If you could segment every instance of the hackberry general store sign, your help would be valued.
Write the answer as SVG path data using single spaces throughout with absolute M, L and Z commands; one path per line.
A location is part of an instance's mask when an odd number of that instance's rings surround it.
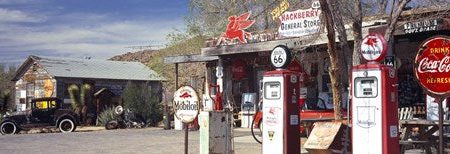
M 308 35 L 313 34 L 319 32 L 320 28 L 320 12 L 321 14 L 320 5 L 317 4 L 319 3 L 313 3 L 312 7 L 308 9 L 301 9 L 294 11 L 289 12 L 289 11 L 286 12 L 282 14 L 279 18 L 281 22 L 280 26 L 278 30 L 280 36 L 285 37 L 295 37 Z
M 185 123 L 189 123 L 193 121 L 197 117 L 199 110 L 199 98 L 195 90 L 190 86 L 184 86 L 180 88 L 174 93 L 174 97 L 173 106 L 175 110 L 175 116 L 183 122 Z
M 415 74 L 420 83 L 427 91 L 433 95 L 441 95 L 446 96 L 450 95 L 450 41 L 450 37 L 446 36 L 438 36 L 429 39 L 420 46 L 415 59 Z

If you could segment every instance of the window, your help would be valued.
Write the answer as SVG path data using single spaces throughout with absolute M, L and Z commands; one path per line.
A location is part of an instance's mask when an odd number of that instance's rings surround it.
M 282 98 L 281 97 L 281 87 L 280 82 L 268 82 L 264 83 L 264 97 L 267 99 L 271 99 L 273 100 Z
M 56 102 L 54 101 L 37 101 L 35 104 L 36 109 L 48 109 L 55 108 L 56 106 Z
M 354 93 L 356 98 L 373 98 L 377 97 L 378 93 L 378 82 L 376 77 L 361 77 L 359 78 L 355 78 Z

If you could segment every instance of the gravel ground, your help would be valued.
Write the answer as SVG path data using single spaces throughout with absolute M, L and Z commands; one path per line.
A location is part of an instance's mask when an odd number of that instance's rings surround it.
M 101 127 L 82 127 L 73 133 L 48 133 L 28 134 L 6 135 L 0 136 L 0 154 L 31 153 L 43 153 L 47 154 L 58 153 L 82 154 L 107 153 L 140 153 L 163 154 L 179 154 L 184 153 L 184 131 L 174 130 L 164 130 L 160 128 L 133 129 L 119 130 L 105 130 Z M 241 128 L 237 128 L 234 132 L 235 140 L 234 138 L 235 152 L 238 154 L 261 154 L 261 144 L 258 144 L 252 137 L 249 129 Z M 199 154 L 199 131 L 189 131 L 189 153 L 195 154 Z M 405 152 L 411 154 L 424 153 L 422 150 L 412 149 Z M 302 153 L 306 153 L 306 149 L 302 149 Z M 303 144 L 307 138 L 302 138 Z
M 154 153 L 175 154 L 184 153 L 184 131 L 168 130 L 164 130 L 160 128 L 148 128 L 144 129 L 113 130 L 93 131 L 87 131 L 86 128 L 83 132 L 65 133 L 22 134 L 7 136 L 0 136 L 0 153 L 81 153 L 85 154 L 96 153 Z M 261 145 L 255 142 L 247 129 L 240 131 L 236 131 L 236 136 L 235 147 L 236 153 L 252 154 L 261 153 Z M 199 131 L 189 131 L 189 153 L 199 153 Z

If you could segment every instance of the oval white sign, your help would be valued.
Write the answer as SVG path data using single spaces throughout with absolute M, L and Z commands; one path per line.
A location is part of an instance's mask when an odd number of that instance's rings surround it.
M 174 93 L 174 97 L 173 106 L 175 110 L 175 116 L 183 122 L 185 123 L 189 123 L 193 121 L 197 117 L 199 110 L 199 98 L 195 90 L 190 86 L 184 86 L 180 88 Z

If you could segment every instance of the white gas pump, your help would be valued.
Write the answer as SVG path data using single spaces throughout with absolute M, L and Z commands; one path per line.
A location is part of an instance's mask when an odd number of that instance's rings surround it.
M 353 153 L 362 154 L 395 154 L 399 153 L 398 131 L 398 119 L 397 82 L 397 77 L 395 69 L 391 66 L 383 65 L 378 63 L 383 57 L 386 47 L 385 42 L 382 36 L 377 34 L 373 34 L 368 36 L 363 40 L 363 44 L 366 43 L 366 47 L 362 47 L 363 52 L 362 53 L 364 58 L 369 61 L 368 64 L 364 64 L 352 67 L 352 108 L 352 149 Z M 367 44 L 374 43 L 372 46 L 367 47 Z
M 280 153 L 289 154 L 300 153 L 299 121 L 300 123 L 298 106 L 299 88 L 299 74 L 291 71 L 283 69 L 290 63 L 290 56 L 289 49 L 284 46 L 277 46 L 272 52 L 271 61 L 274 66 L 278 68 L 277 70 L 264 73 L 263 82 L 263 100 L 264 104 L 263 109 L 263 148 L 262 150 L 263 154 L 276 154 Z

